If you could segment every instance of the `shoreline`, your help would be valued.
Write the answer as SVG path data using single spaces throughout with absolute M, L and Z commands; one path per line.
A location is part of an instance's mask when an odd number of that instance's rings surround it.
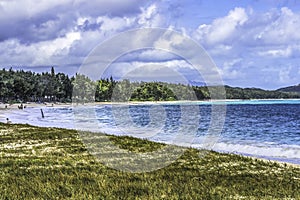
M 77 104 L 73 103 L 50 102 L 42 103 L 30 102 L 22 103 L 22 104 L 28 108 L 33 107 L 68 107 L 83 106 L 104 105 L 128 105 L 159 104 L 176 104 L 197 103 L 207 103 L 228 102 L 244 102 L 248 101 L 252 102 L 259 101 L 279 101 L 277 102 L 284 101 L 300 101 L 300 99 L 294 99 L 296 98 L 292 99 L 217 99 L 199 100 L 193 101 L 194 100 L 189 100 L 167 101 L 137 101 L 115 102 L 90 102 L 82 104 L 80 103 Z M 21 105 L 21 103 L 17 103 L 12 104 L 4 103 L 0 102 L 0 110 L 18 109 L 19 108 L 17 107 Z
M 278 164 L 283 167 L 286 166 L 290 166 L 296 168 L 300 168 L 300 164 L 293 163 L 270 159 L 261 157 L 257 157 L 253 155 L 247 155 L 239 153 L 234 153 L 226 151 L 221 151 L 204 149 L 191 146 L 182 146 L 177 144 L 173 144 L 160 141 L 154 141 L 137 137 L 125 135 L 118 135 L 110 134 L 102 132 L 94 132 L 84 131 L 94 134 L 103 134 L 108 136 L 109 137 L 115 137 L 119 138 L 126 137 L 133 138 L 131 139 L 142 141 L 154 143 L 161 145 L 169 145 L 176 146 L 179 148 L 186 148 L 193 149 L 198 151 L 202 151 L 202 150 L 210 152 L 215 152 L 221 154 L 232 156 L 239 156 L 250 159 L 253 161 L 258 161 L 256 160 L 262 161 L 266 163 L 273 163 Z M 75 129 L 56 127 L 45 127 L 28 124 L 11 124 L 8 126 L 29 126 L 35 128 L 43 128 L 41 129 L 47 128 L 60 129 L 66 131 L 79 131 Z M 0 126 L 5 124 L 7 123 L 0 122 Z M 81 140 L 80 136 L 78 139 Z
M 101 102 L 87 103 L 83 105 L 81 104 L 77 105 L 80 106 L 87 106 L 108 105 L 142 105 L 159 104 L 157 105 L 164 104 L 177 104 L 198 103 L 207 103 L 211 102 L 220 101 L 220 100 L 210 100 L 208 101 L 172 101 L 144 102 L 139 101 L 131 102 Z M 77 106 L 71 103 L 50 103 L 42 104 L 29 102 L 25 104 L 22 105 L 26 105 L 25 111 L 28 108 L 52 108 L 50 107 L 59 108 L 66 108 L 75 107 Z M 240 155 L 256 159 L 261 159 L 263 160 L 281 163 L 285 163 L 290 165 L 294 165 L 300 167 L 300 164 L 297 164 L 292 162 L 284 161 L 273 159 L 266 158 L 253 155 L 248 156 L 248 155 L 238 152 L 233 152 L 221 150 L 214 150 L 218 152 L 231 154 Z M 1 111 L 6 111 L 0 113 L 0 119 L 2 118 L 1 122 L 5 123 L 6 117 L 5 115 L 9 114 L 11 112 L 16 112 L 18 109 L 19 104 L 14 104 L 10 105 L 7 109 L 1 108 L 3 106 L 5 106 L 5 104 L 0 104 L 0 112 Z M 238 101 L 242 102 L 246 100 L 244 100 L 238 99 L 240 100 L 234 99 L 236 100 L 229 100 L 229 102 L 234 101 Z M 276 101 L 286 101 L 286 99 L 276 99 Z M 68 128 L 62 127 L 60 128 L 64 128 L 68 130 L 72 130 L 72 128 Z M 254 99 L 256 100 L 249 100 L 252 101 L 261 101 L 258 99 Z M 221 100 L 222 102 L 226 101 L 228 100 Z M 291 101 L 296 100 L 300 100 L 298 99 L 294 99 Z M 45 127 L 43 126 L 37 126 L 40 127 Z M 194 148 L 198 149 L 199 148 L 193 147 Z M 263 99 L 266 100 L 270 100 L 268 99 Z M 54 127 L 56 126 L 52 126 L 50 127 Z
M 102 132 L 97 132 L 89 131 L 92 133 L 96 133 L 103 134 L 114 137 L 131 137 L 135 139 L 152 142 L 165 145 L 173 145 L 184 148 L 189 148 L 197 150 L 203 150 L 208 151 L 215 152 L 227 155 L 236 155 L 240 156 L 254 160 L 260 160 L 266 162 L 270 162 L 279 164 L 283 166 L 286 165 L 294 167 L 300 168 L 300 162 L 299 164 L 292 162 L 285 161 L 268 158 L 265 156 L 259 156 L 237 152 L 232 152 L 224 150 L 204 149 L 193 146 L 188 146 L 177 144 L 170 143 L 162 141 L 156 141 L 143 138 L 135 137 L 131 135 L 121 135 L 108 133 Z M 10 125 L 28 125 L 37 128 L 47 128 L 62 129 L 68 131 L 79 131 L 79 130 L 72 128 L 68 128 L 51 126 L 47 127 L 43 126 L 39 126 L 30 124 L 17 123 L 13 123 Z M 0 124 L 7 124 L 5 123 L 0 121 Z M 82 131 L 87 131 L 85 130 L 84 130 Z

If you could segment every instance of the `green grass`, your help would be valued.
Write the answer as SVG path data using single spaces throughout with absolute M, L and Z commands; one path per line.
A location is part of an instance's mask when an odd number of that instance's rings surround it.
M 12 125 L 0 123 L 0 199 L 300 199 L 300 168 L 274 162 L 248 158 L 236 155 L 224 154 L 213 152 L 207 152 L 203 158 L 199 156 L 200 151 L 189 148 L 174 162 L 166 167 L 152 172 L 134 173 L 119 171 L 108 167 L 100 162 L 88 153 L 81 141 L 76 131 L 56 128 L 43 128 L 26 125 Z M 109 140 L 121 148 L 136 152 L 151 152 L 165 147 L 165 145 L 129 137 L 123 137 L 109 136 Z M 88 133 L 86 134 L 94 137 L 96 134 Z M 103 138 L 103 133 L 98 136 Z

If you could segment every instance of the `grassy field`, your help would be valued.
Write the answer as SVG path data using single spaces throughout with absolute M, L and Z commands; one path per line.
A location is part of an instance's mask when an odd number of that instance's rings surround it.
M 77 131 L 54 128 L 43 128 L 26 125 L 13 125 L 0 123 L 0 199 L 300 199 L 300 167 L 248 158 L 236 155 L 223 154 L 214 152 L 208 152 L 205 157 L 199 157 L 199 151 L 194 149 L 187 149 L 183 155 L 169 166 L 152 172 L 132 173 L 120 171 L 106 167 L 89 154 L 80 140 Z M 111 141 L 120 147 L 135 152 L 146 152 L 163 147 L 165 145 L 133 138 L 109 136 Z

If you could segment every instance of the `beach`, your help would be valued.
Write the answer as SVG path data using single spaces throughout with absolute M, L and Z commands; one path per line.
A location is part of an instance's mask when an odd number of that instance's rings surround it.
M 56 103 L 40 104 L 34 103 L 22 104 L 27 106 L 22 110 L 18 109 L 19 104 L 8 106 L 8 109 L 1 109 L 0 114 L 0 122 L 6 122 L 6 118 L 15 123 L 29 124 L 44 127 L 54 127 L 101 132 L 116 135 L 129 135 L 134 137 L 145 138 L 154 141 L 169 144 L 173 144 L 191 147 L 200 149 L 204 147 L 205 135 L 210 128 L 211 105 L 227 104 L 227 117 L 220 134 L 216 133 L 215 138 L 208 148 L 219 152 L 240 154 L 240 155 L 300 165 L 300 145 L 296 139 L 299 130 L 297 120 L 299 120 L 296 110 L 298 109 L 299 100 L 239 100 L 231 101 L 205 101 L 191 102 L 187 101 L 167 102 L 105 102 L 81 104 L 70 104 Z M 187 112 L 184 119 L 186 124 L 185 128 L 178 132 L 180 127 L 179 120 L 182 120 L 180 112 Z M 196 135 L 194 134 L 191 139 L 185 141 L 180 139 L 181 135 L 189 135 L 196 131 Z M 191 112 L 195 114 L 195 109 L 199 109 L 201 122 L 200 124 Z M 153 112 L 152 117 L 158 117 L 158 120 L 151 121 L 149 113 Z M 46 118 L 41 117 L 41 108 Z M 282 113 L 278 115 L 276 111 L 282 110 Z M 268 114 L 272 108 L 274 114 Z M 199 123 L 199 129 L 195 125 Z M 190 111 L 189 106 L 194 110 Z M 288 136 L 283 135 L 286 132 Z M 3 103 L 0 107 L 4 107 Z
M 0 167 L 1 173 L 0 198 L 30 199 L 45 198 L 95 199 L 100 197 L 104 199 L 129 199 L 133 198 L 146 199 L 220 199 L 228 198 L 233 199 L 280 199 L 285 198 L 298 199 L 300 195 L 300 168 L 291 165 L 236 155 L 219 153 L 211 151 L 202 151 L 196 149 L 177 147 L 183 151 L 176 160 L 170 161 L 157 158 L 148 163 L 148 167 L 152 165 L 156 166 L 160 163 L 171 162 L 166 166 L 150 171 L 135 173 L 136 169 L 143 170 L 143 160 L 139 160 L 134 166 L 135 158 L 126 156 L 122 153 L 123 160 L 115 160 L 119 155 L 107 150 L 100 155 L 107 159 L 105 163 L 100 157 L 93 155 L 79 139 L 77 131 L 54 128 L 46 128 L 17 124 L 0 124 L 0 151 Z M 105 136 L 116 145 L 127 151 L 142 155 L 160 150 L 167 147 L 163 144 L 134 138 L 126 136 L 118 136 L 90 133 L 86 132 L 94 141 Z M 128 167 L 117 170 L 108 165 L 107 160 Z
M 0 114 L 4 123 L 0 123 L 0 166 L 1 174 L 0 199 L 10 198 L 23 199 L 46 198 L 94 199 L 100 197 L 106 199 L 130 198 L 147 199 L 220 199 L 228 198 L 233 199 L 276 199 L 289 198 L 296 199 L 300 198 L 300 165 L 290 162 L 299 156 L 298 146 L 293 143 L 289 145 L 283 145 L 261 142 L 267 139 L 257 134 L 258 142 L 251 143 L 252 140 L 238 141 L 239 132 L 226 136 L 230 132 L 226 126 L 224 134 L 214 146 L 219 152 L 198 148 L 202 138 L 196 138 L 194 145 L 190 143 L 188 147 L 172 145 L 173 135 L 177 132 L 169 131 L 151 136 L 156 142 L 143 139 L 138 139 L 139 135 L 132 134 L 132 137 L 120 132 L 120 128 L 132 130 L 132 124 L 121 124 L 117 127 L 112 126 L 113 119 L 112 108 L 123 114 L 129 107 L 129 116 L 135 119 L 147 119 L 143 113 L 155 105 L 165 109 L 166 115 L 171 112 L 173 117 L 165 119 L 169 125 L 165 128 L 178 127 L 175 116 L 180 106 L 189 106 L 190 102 L 140 102 L 118 103 L 103 102 L 82 105 L 62 104 L 45 104 L 27 103 L 25 109 L 19 109 L 20 104 L 14 104 L 5 109 L 5 105 L 1 104 Z M 254 123 L 255 115 L 241 117 L 241 113 L 249 113 L 253 108 L 264 113 L 273 106 L 272 101 L 256 104 L 252 101 L 245 105 L 239 105 L 241 101 L 229 102 L 228 114 L 232 121 L 226 121 L 237 131 L 238 127 L 247 127 L 247 120 Z M 298 106 L 281 101 L 281 104 L 274 104 L 277 110 L 285 109 L 289 113 Z M 210 108 L 208 102 L 191 102 L 196 105 L 200 104 L 202 115 L 206 116 Z M 264 130 L 264 123 L 269 123 L 269 115 L 261 121 L 255 121 L 256 126 Z M 271 155 L 276 154 L 289 157 L 289 159 L 271 159 L 262 155 Z M 97 114 L 95 119 L 86 118 L 85 109 L 92 111 Z M 294 124 L 287 124 L 282 127 L 266 127 L 270 130 L 287 128 L 291 130 Z M 241 139 L 252 138 L 250 129 L 245 129 L 250 135 L 245 134 L 239 135 Z M 98 128 L 92 127 L 90 121 L 99 120 Z M 74 124 L 74 111 L 80 111 L 77 115 L 78 124 Z M 5 120 L 8 115 L 14 124 L 5 124 Z M 281 119 L 282 123 L 293 120 L 294 114 L 285 120 Z M 45 118 L 41 117 L 40 108 L 45 112 Z M 227 140 L 232 141 L 233 135 L 237 143 L 228 143 Z M 250 155 L 246 153 L 256 152 L 264 154 Z M 82 131 L 83 127 L 94 132 Z M 285 142 L 284 138 L 274 138 L 278 140 Z M 231 113 L 238 114 L 234 118 Z M 104 134 L 101 130 L 112 134 Z M 141 128 L 147 131 L 147 126 Z M 273 137 L 278 135 L 275 131 Z M 244 154 L 234 151 L 239 150 Z M 241 124 L 239 120 L 246 123 Z

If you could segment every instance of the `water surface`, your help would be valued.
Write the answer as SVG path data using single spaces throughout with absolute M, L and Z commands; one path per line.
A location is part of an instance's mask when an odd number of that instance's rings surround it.
M 41 118 L 40 108 L 29 108 L 22 110 L 16 110 L 9 113 L 5 113 L 5 117 L 9 117 L 14 123 L 26 123 L 40 126 L 72 128 L 103 132 L 118 135 L 131 135 L 137 137 L 168 143 L 172 143 L 200 148 L 205 147 L 204 143 L 208 136 L 211 128 L 212 110 L 213 106 L 218 106 L 226 105 L 226 115 L 224 115 L 225 121 L 220 132 L 214 135 L 214 145 L 208 148 L 218 151 L 235 153 L 300 164 L 300 100 L 254 100 L 250 101 L 231 101 L 193 102 L 172 102 L 153 104 L 109 105 L 111 104 L 76 108 L 50 107 L 42 107 L 46 118 Z M 4 121 L 3 115 L 0 121 Z

